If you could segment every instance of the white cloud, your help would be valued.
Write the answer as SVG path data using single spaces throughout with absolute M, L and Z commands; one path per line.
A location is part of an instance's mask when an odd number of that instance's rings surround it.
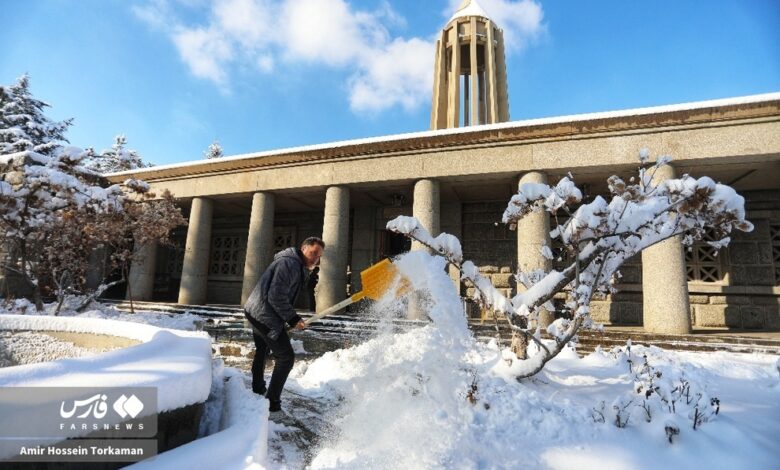
M 361 35 L 360 24 L 345 2 L 341 0 L 286 0 L 283 7 L 280 24 L 283 28 L 285 54 L 290 58 L 314 62 L 320 61 L 332 66 L 345 65 L 365 53 L 364 49 L 368 46 Z
M 398 38 L 365 60 L 361 71 L 355 74 L 350 81 L 350 106 L 352 110 L 360 112 L 377 112 L 399 104 L 406 110 L 413 110 L 426 103 L 431 94 L 433 77 L 434 43 L 415 38 L 407 40 Z
M 276 25 L 271 3 L 264 0 L 215 0 L 212 9 L 216 25 L 226 36 L 236 41 L 240 46 L 251 49 L 262 47 L 273 41 Z
M 267 74 L 279 67 L 278 60 L 322 65 L 351 71 L 346 81 L 350 106 L 354 112 L 377 113 L 395 106 L 413 110 L 425 105 L 431 94 L 434 53 L 433 41 L 429 39 L 392 37 L 385 25 L 405 26 L 405 19 L 394 11 L 386 0 L 374 11 L 358 11 L 345 0 L 150 0 L 147 4 L 132 8 L 136 16 L 155 28 L 165 31 L 175 44 L 183 60 L 195 76 L 214 82 L 224 92 L 229 92 L 231 78 L 239 71 L 252 70 Z M 534 0 L 480 0 L 487 11 L 504 30 L 509 52 L 519 49 L 543 30 L 541 6 Z M 189 5 L 190 9 L 207 10 L 205 24 L 185 25 L 181 10 Z M 462 0 L 450 0 L 450 15 Z
M 223 36 L 221 32 L 212 28 L 207 29 L 198 28 L 194 29 L 182 29 L 172 34 L 173 40 L 183 60 L 187 63 L 194 75 L 211 80 L 222 88 L 227 87 L 227 78 L 225 66 L 234 56 L 233 47 Z

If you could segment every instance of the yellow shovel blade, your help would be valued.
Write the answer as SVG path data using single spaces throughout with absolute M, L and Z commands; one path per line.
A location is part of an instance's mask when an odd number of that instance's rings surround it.
M 362 286 L 361 297 L 367 297 L 373 300 L 379 300 L 392 286 L 395 282 L 397 277 L 400 275 L 397 269 L 389 259 L 385 259 L 360 272 Z

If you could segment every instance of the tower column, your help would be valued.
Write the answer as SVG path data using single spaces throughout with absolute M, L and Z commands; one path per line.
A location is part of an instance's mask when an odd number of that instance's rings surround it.
M 431 118 L 431 129 L 447 128 L 447 103 L 448 99 L 447 88 L 447 35 L 443 30 L 438 41 L 436 50 L 433 91 Z
M 498 114 L 495 122 L 509 122 L 508 90 L 503 33 L 500 29 L 496 33 L 497 38 L 496 53 L 497 59 L 495 72 L 495 76 L 497 87 L 496 92 L 498 107 Z
M 321 311 L 345 299 L 346 295 L 348 250 L 350 193 L 348 188 L 340 186 L 332 186 L 327 189 L 325 202 L 323 232 L 323 240 L 326 246 L 321 259 L 319 282 L 317 288 L 316 304 L 317 310 Z
M 451 67 L 449 74 L 447 128 L 454 128 L 460 126 L 460 72 L 461 66 L 460 41 L 457 23 L 450 30 L 449 41 L 451 52 Z
M 648 332 L 667 334 L 687 334 L 691 332 L 690 310 L 684 252 L 681 237 L 677 236 L 655 245 L 642 251 L 642 274 L 643 320 L 644 330 Z M 653 178 L 653 183 L 657 184 L 667 179 L 671 179 L 675 177 L 674 167 L 666 165 L 658 168 Z
M 254 194 L 252 204 L 242 287 L 241 304 L 244 304 L 265 270 L 272 261 L 273 230 L 274 224 L 275 201 L 273 193 L 259 192 Z
M 195 197 L 192 202 L 186 241 L 181 281 L 178 299 L 178 304 L 189 304 L 196 305 L 205 304 L 207 300 L 208 273 L 213 209 L 213 201 L 207 198 Z
M 542 255 L 542 248 L 550 245 L 550 227 L 549 216 L 546 211 L 539 211 L 530 213 L 518 221 L 516 229 L 517 233 L 517 264 L 518 270 L 526 273 L 540 268 L 549 273 L 553 262 Z M 548 184 L 546 174 L 540 172 L 530 172 L 521 176 L 518 186 L 528 183 Z M 554 320 L 554 316 L 549 312 L 542 310 L 539 315 L 539 323 L 543 328 L 547 326 Z M 519 293 L 526 290 L 525 286 L 518 282 L 517 287 Z
M 469 46 L 470 56 L 470 79 L 471 83 L 470 90 L 470 118 L 468 124 L 471 125 L 476 125 L 480 124 L 479 117 L 479 99 L 480 91 L 478 75 L 477 50 L 477 36 L 476 32 L 477 28 L 477 17 L 471 17 L 470 23 L 471 33 L 470 48 Z
M 499 122 L 497 118 L 498 114 L 498 100 L 497 93 L 496 70 L 495 48 L 494 43 L 494 27 L 492 21 L 487 21 L 486 25 L 487 31 L 487 39 L 485 49 L 486 66 L 485 68 L 486 72 L 487 104 L 487 122 L 492 123 Z

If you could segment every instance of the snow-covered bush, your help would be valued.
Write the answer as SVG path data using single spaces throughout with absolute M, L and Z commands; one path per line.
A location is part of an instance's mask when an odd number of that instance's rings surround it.
M 559 258 L 565 268 L 547 272 L 517 273 L 516 278 L 528 288 L 509 300 L 481 274 L 474 263 L 463 259 L 459 241 L 452 235 L 442 234 L 434 238 L 412 217 L 399 217 L 387 223 L 387 229 L 407 236 L 432 249 L 460 271 L 462 280 L 475 288 L 475 296 L 480 305 L 506 319 L 521 344 L 535 343 L 539 352 L 526 359 L 522 350 L 517 358 L 526 362 L 517 379 L 535 375 L 575 337 L 580 328 L 594 326 L 589 315 L 591 298 L 615 291 L 613 280 L 622 263 L 651 246 L 679 235 L 686 246 L 701 239 L 706 231 L 717 234 L 715 246 L 719 248 L 728 245 L 731 230 L 751 231 L 753 225 L 745 220 L 744 199 L 728 186 L 717 183 L 708 177 L 695 178 L 688 175 L 659 182 L 654 181 L 655 172 L 670 161 L 670 157 L 660 157 L 656 163 L 648 163 L 649 152 L 642 150 L 638 175 L 627 182 L 617 176 L 608 178 L 609 200 L 599 196 L 586 204 L 570 174 L 553 186 L 535 183 L 523 184 L 511 199 L 503 215 L 503 222 L 514 229 L 518 221 L 532 212 L 544 211 L 550 214 L 554 227 L 549 236 L 563 247 Z M 538 320 L 541 310 L 554 311 L 553 297 L 565 292 L 566 302 L 557 319 L 545 330 L 553 339 L 553 345 L 543 342 Z
M 707 392 L 707 387 L 682 369 L 668 365 L 651 365 L 647 353 L 638 356 L 632 352 L 630 339 L 625 348 L 616 347 L 610 352 L 618 361 L 627 365 L 632 387 L 631 391 L 616 397 L 612 404 L 611 410 L 606 410 L 604 401 L 592 409 L 591 415 L 595 422 L 603 423 L 609 421 L 619 428 L 624 428 L 632 421 L 643 421 L 647 423 L 662 421 L 667 440 L 672 444 L 674 436 L 680 435 L 680 421 L 688 420 L 694 430 L 717 416 L 720 410 L 720 398 L 710 396 Z

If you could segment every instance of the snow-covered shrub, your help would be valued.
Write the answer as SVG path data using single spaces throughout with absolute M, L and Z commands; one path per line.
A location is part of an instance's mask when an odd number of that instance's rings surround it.
M 666 435 L 671 444 L 673 437 L 680 433 L 679 421 L 688 420 L 694 430 L 719 414 L 721 400 L 708 394 L 705 386 L 690 376 L 683 370 L 670 366 L 652 366 L 646 353 L 640 357 L 632 353 L 630 340 L 625 348 L 613 348 L 611 354 L 620 362 L 624 362 L 628 367 L 628 373 L 632 381 L 633 390 L 616 398 L 613 407 L 615 414 L 614 424 L 618 427 L 625 427 L 632 412 L 640 412 L 644 422 L 649 423 L 662 418 Z M 594 408 L 592 415 L 595 422 L 604 422 L 604 405 L 601 401 L 600 409 Z
M 615 175 L 608 179 L 609 199 L 598 196 L 586 204 L 582 200 L 582 193 L 575 185 L 571 174 L 554 185 L 531 183 L 521 185 L 517 194 L 512 197 L 503 215 L 503 222 L 514 228 L 519 220 L 531 213 L 543 211 L 550 214 L 554 227 L 549 236 L 562 246 L 559 260 L 565 267 L 547 272 L 517 273 L 516 278 L 525 284 L 528 289 L 509 300 L 483 276 L 473 262 L 463 259 L 460 243 L 453 235 L 442 234 L 434 238 L 412 217 L 399 217 L 387 223 L 387 229 L 407 236 L 421 243 L 443 257 L 460 271 L 462 280 L 475 288 L 477 300 L 481 306 L 506 319 L 516 336 L 523 339 L 524 344 L 534 343 L 539 351 L 530 357 L 517 356 L 527 364 L 518 378 L 528 377 L 537 373 L 571 341 L 582 327 L 594 327 L 589 314 L 591 298 L 615 291 L 613 280 L 623 262 L 651 246 L 680 235 L 684 244 L 689 245 L 701 239 L 706 230 L 718 235 L 717 247 L 727 246 L 731 230 L 752 231 L 752 224 L 745 220 L 744 201 L 731 187 L 717 183 L 708 177 L 694 178 L 688 175 L 660 182 L 653 181 L 655 173 L 670 161 L 670 157 L 661 157 L 654 163 L 648 163 L 649 152 L 642 150 L 638 175 L 627 182 Z M 542 310 L 556 310 L 551 301 L 558 293 L 566 293 L 565 305 L 558 318 L 545 330 L 555 342 L 551 345 L 544 343 L 537 320 Z M 552 254 L 547 246 L 543 253 Z

